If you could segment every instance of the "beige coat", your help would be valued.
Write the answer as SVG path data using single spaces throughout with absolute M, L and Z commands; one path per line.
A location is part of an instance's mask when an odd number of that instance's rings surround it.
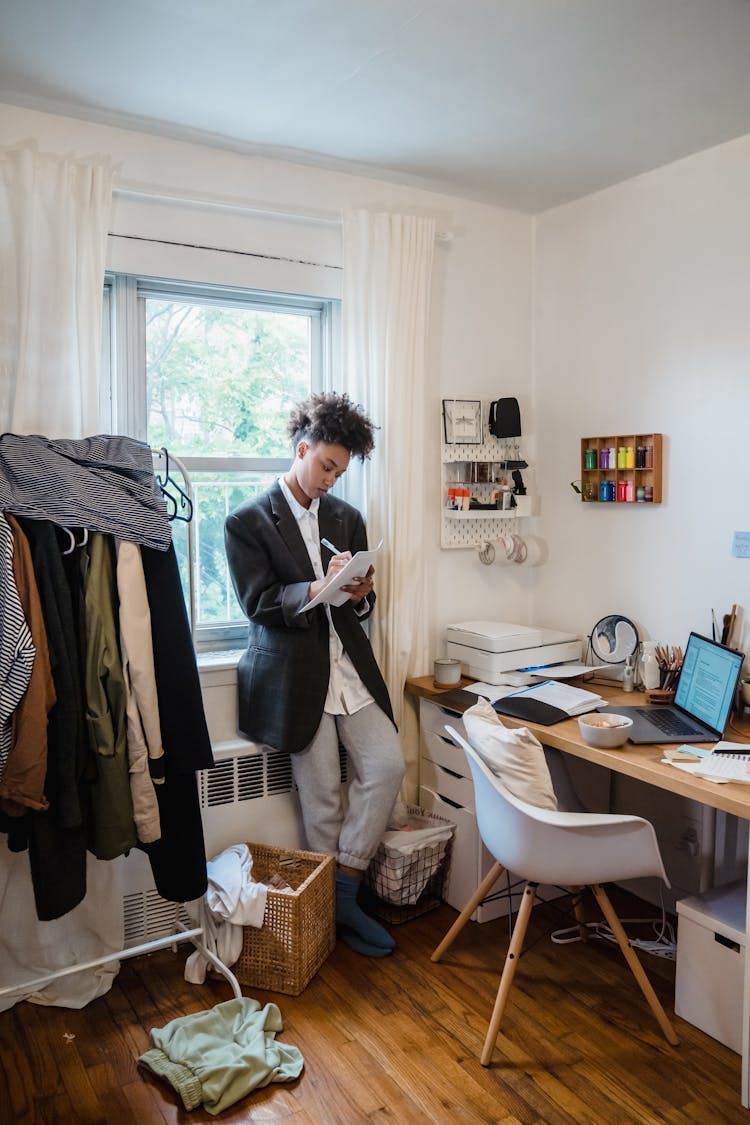
M 154 785 L 164 782 L 164 752 L 162 743 L 152 642 L 151 620 L 140 550 L 134 543 L 118 540 L 116 544 L 117 558 L 116 576 L 119 600 L 120 644 L 126 693 L 127 739 L 131 790 L 135 824 L 139 841 L 149 844 L 160 839 L 161 833 L 158 803 Z

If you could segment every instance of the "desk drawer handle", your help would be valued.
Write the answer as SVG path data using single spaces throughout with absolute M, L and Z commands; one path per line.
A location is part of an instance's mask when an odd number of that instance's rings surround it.
M 454 800 L 450 798 L 439 792 L 438 791 L 438 796 L 440 800 L 453 807 L 453 808 L 460 809 L 464 807 Z
M 740 952 L 740 945 L 732 940 L 718 933 L 714 933 L 714 941 L 727 948 L 736 952 Z
M 452 749 L 457 754 L 461 752 L 452 739 L 446 736 L 442 735 L 438 735 L 445 745 Z
M 452 769 L 441 764 L 436 762 L 435 764 L 438 770 L 439 770 L 451 777 L 462 780 L 465 780 L 464 775 Z

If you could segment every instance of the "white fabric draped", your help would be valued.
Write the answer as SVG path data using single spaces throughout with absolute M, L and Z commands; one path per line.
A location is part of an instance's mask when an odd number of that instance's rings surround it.
M 99 395 L 104 268 L 113 178 L 109 159 L 79 160 L 38 153 L 33 142 L 0 149 L 0 432 L 37 433 L 52 437 L 78 438 L 100 432 Z M 25 984 L 35 978 L 121 950 L 123 945 L 122 880 L 121 863 L 87 859 L 87 897 L 61 919 L 42 923 L 37 919 L 27 853 L 11 853 L 2 839 L 0 843 L 0 984 L 18 986 L 17 991 L 0 997 L 0 1011 L 25 998 L 40 1004 L 80 1007 L 110 989 L 119 962 L 71 975 L 33 991 Z
M 403 687 L 407 676 L 427 672 L 428 644 L 425 607 L 424 514 L 422 483 L 424 473 L 426 353 L 432 269 L 436 231 L 434 219 L 386 213 L 353 212 L 344 218 L 343 389 L 364 408 L 377 426 L 376 449 L 364 468 L 365 507 L 370 545 L 384 539 L 383 555 L 376 563 L 376 589 L 378 597 L 370 628 L 370 639 L 393 702 L 397 725 L 403 727 Z
M 40 153 L 32 143 L 0 149 L 0 430 L 74 438 L 100 432 L 99 377 L 101 362 L 101 327 L 105 253 L 112 193 L 113 173 L 109 159 L 81 160 Z

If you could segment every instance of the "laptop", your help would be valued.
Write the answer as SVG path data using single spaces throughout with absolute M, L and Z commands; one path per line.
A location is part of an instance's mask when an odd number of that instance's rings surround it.
M 632 717 L 633 725 L 629 739 L 634 744 L 680 743 L 688 741 L 711 742 L 722 739 L 727 724 L 744 658 L 743 654 L 691 631 L 687 644 L 682 667 L 677 684 L 674 703 L 669 705 L 611 706 L 604 710 Z

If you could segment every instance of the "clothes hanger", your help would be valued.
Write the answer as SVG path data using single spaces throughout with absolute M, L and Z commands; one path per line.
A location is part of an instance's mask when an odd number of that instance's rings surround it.
M 80 542 L 77 543 L 74 531 L 66 527 L 60 528 L 69 536 L 70 544 L 68 548 L 61 553 L 64 555 L 70 555 L 77 546 L 81 547 L 85 546 L 88 541 L 89 533 L 88 528 L 83 528 L 82 531 Z
M 169 460 L 169 453 L 166 447 L 161 447 L 159 453 L 164 459 L 164 470 L 163 475 L 159 473 L 156 474 L 159 481 L 162 494 L 171 510 L 167 513 L 170 521 L 177 519 L 186 522 L 191 522 L 193 515 L 193 501 L 170 473 Z M 179 508 L 186 514 L 180 514 L 177 501 L 173 493 L 168 490 L 172 488 L 179 498 Z

